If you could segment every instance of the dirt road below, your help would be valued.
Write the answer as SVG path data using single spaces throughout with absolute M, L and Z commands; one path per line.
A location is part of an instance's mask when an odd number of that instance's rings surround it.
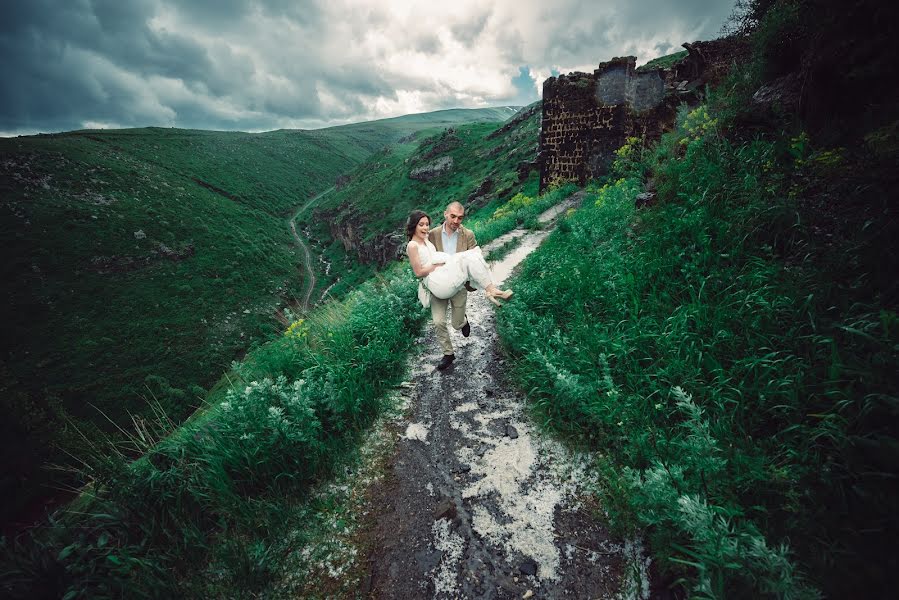
M 295 241 L 302 252 L 301 261 L 303 265 L 305 273 L 305 291 L 303 295 L 303 300 L 299 304 L 298 308 L 303 312 L 308 311 L 310 297 L 316 285 L 316 279 L 314 270 L 312 266 L 312 256 L 308 245 L 298 233 L 296 227 L 296 218 L 321 198 L 336 189 L 332 186 L 309 200 L 296 210 L 293 214 L 287 221 L 289 229 Z

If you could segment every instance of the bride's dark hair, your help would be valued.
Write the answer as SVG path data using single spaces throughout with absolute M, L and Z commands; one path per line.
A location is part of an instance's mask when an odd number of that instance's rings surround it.
M 406 231 L 407 239 L 411 240 L 414 235 L 417 226 L 422 217 L 427 218 L 430 226 L 431 220 L 428 214 L 420 210 L 413 210 L 410 214 L 406 226 Z

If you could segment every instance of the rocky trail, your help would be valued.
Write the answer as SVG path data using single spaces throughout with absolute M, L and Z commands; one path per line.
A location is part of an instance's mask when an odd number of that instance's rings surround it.
M 505 375 L 505 362 L 499 350 L 493 308 L 481 293 L 469 294 L 467 313 L 473 329 L 469 339 L 454 333 L 457 361 L 442 373 L 434 369 L 441 356 L 431 327 L 420 341 L 422 352 L 414 358 L 411 376 L 403 391 L 407 398 L 407 423 L 398 422 L 399 441 L 387 463 L 385 476 L 373 485 L 368 494 L 368 573 L 362 585 L 362 596 L 379 598 L 605 598 L 643 596 L 639 572 L 647 570 L 639 544 L 612 539 L 596 516 L 602 512 L 589 498 L 590 479 L 585 458 L 574 455 L 560 444 L 541 436 L 527 416 L 522 399 Z M 496 279 L 501 282 L 549 233 L 515 230 L 484 248 L 488 250 L 523 235 L 521 245 L 492 267 Z M 560 206 L 540 218 L 548 222 L 568 207 Z

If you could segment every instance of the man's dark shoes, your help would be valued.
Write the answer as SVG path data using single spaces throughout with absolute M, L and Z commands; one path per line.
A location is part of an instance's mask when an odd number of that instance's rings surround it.
M 442 359 L 438 364 L 436 368 L 441 371 L 446 369 L 453 362 L 455 358 L 455 354 L 450 354 L 448 355 L 444 355 Z
M 469 337 L 471 332 L 471 328 L 469 322 L 466 320 L 465 324 L 461 327 L 461 332 L 464 337 Z

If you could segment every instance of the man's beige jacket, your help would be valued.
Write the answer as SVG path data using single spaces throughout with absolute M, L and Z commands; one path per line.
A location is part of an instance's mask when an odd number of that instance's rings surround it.
M 462 225 L 459 225 L 456 252 L 462 252 L 476 247 L 477 243 L 473 232 Z M 443 252 L 444 250 L 441 232 L 443 225 L 443 224 L 431 229 L 428 235 L 428 239 L 432 242 L 438 251 Z

